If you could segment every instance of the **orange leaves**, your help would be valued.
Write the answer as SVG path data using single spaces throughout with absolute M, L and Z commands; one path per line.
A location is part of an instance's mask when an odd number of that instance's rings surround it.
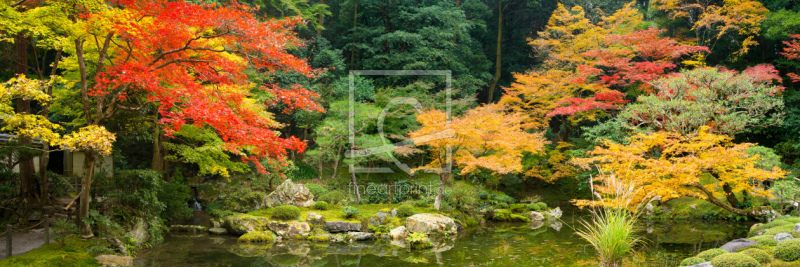
M 613 178 L 642 189 L 633 202 L 646 201 L 645 196 L 660 196 L 664 200 L 685 196 L 707 199 L 706 190 L 717 195 L 722 195 L 723 185 L 730 186 L 735 194 L 743 191 L 766 196 L 768 192 L 756 188 L 762 181 L 780 179 L 787 174 L 780 169 L 764 170 L 757 167 L 758 156 L 750 156 L 745 152 L 753 143 L 733 144 L 730 137 L 711 133 L 709 127 L 703 127 L 695 137 L 687 138 L 677 133 L 661 132 L 650 134 L 639 134 L 631 138 L 629 146 L 607 142 L 604 147 L 596 147 L 587 158 L 573 159 L 573 163 L 585 169 L 597 168 L 600 172 L 595 190 L 602 193 L 613 193 L 605 180 Z M 595 205 L 599 203 L 584 202 L 584 204 Z M 711 182 L 703 179 L 711 177 Z
M 785 56 L 788 60 L 795 60 L 800 59 L 800 34 L 793 34 L 795 35 L 790 35 L 791 41 L 783 41 L 786 46 L 781 54 Z M 793 73 L 786 74 L 795 82 L 800 82 L 800 75 Z
M 446 123 L 446 114 L 437 110 L 429 110 L 416 117 L 423 126 L 419 130 L 409 133 L 410 137 L 415 140 L 415 145 L 426 145 L 433 161 L 417 170 L 441 168 L 446 166 L 446 150 L 448 146 L 452 148 L 452 162 L 461 169 L 461 174 L 469 173 L 482 168 L 500 174 L 515 173 L 523 171 L 521 160 L 524 153 L 540 153 L 546 143 L 541 133 L 528 133 L 521 127 L 524 116 L 518 113 L 505 113 L 499 105 L 489 105 L 473 109 L 460 118 L 453 118 L 450 123 Z M 452 138 L 427 139 L 425 143 L 418 141 L 440 133 L 447 133 L 452 134 Z

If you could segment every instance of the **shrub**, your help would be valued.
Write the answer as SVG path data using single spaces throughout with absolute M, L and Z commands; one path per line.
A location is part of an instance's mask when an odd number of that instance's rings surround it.
M 754 248 L 753 248 L 742 251 L 740 252 L 753 258 L 757 261 L 762 264 L 767 264 L 771 262 L 772 258 L 768 253 L 762 250 Z
M 800 239 L 789 239 L 778 244 L 773 252 L 773 256 L 778 259 L 789 262 L 792 261 L 800 260 Z
M 318 199 L 323 195 L 329 192 L 328 190 L 321 185 L 312 183 L 307 183 L 303 185 Z
M 66 241 L 67 237 L 77 232 L 78 229 L 74 222 L 68 220 L 59 218 L 56 218 L 51 221 L 51 229 L 50 234 L 51 238 L 57 241 L 61 246 L 61 248 L 64 248 Z
M 424 200 L 417 200 L 412 202 L 415 207 L 426 207 L 430 206 L 430 203 L 428 201 Z
M 345 194 L 339 191 L 333 190 L 331 190 L 326 193 L 322 194 L 318 199 L 318 200 L 327 202 L 328 203 L 333 204 L 337 204 L 339 203 L 346 198 Z
M 272 215 L 270 216 L 274 219 L 283 220 L 291 220 L 299 218 L 299 217 L 301 213 L 299 208 L 295 206 L 287 205 L 284 205 L 276 207 L 272 210 Z
M 543 211 L 548 209 L 548 207 L 546 203 L 542 202 L 538 202 L 537 204 L 536 202 L 537 210 L 538 211 Z
M 761 267 L 760 263 L 756 260 L 746 254 L 740 253 L 727 253 L 714 257 L 711 262 L 711 265 L 715 267 Z
M 342 210 L 345 215 L 347 218 L 351 218 L 359 214 L 359 210 L 357 208 L 350 206 L 344 206 L 346 207 L 342 207 Z
M 500 202 L 502 203 L 498 203 L 496 206 L 497 208 L 502 209 L 507 209 L 509 207 L 507 203 Z
M 579 229 L 576 233 L 582 238 L 589 242 L 599 255 L 602 266 L 620 266 L 624 257 L 632 251 L 634 247 L 641 241 L 635 234 L 635 224 L 637 220 L 637 215 L 621 209 L 606 208 L 599 211 L 593 211 L 591 220 L 581 222 L 583 229 Z
M 691 258 L 687 258 L 682 261 L 681 260 L 680 266 L 690 266 L 706 262 L 706 261 L 701 258 L 697 257 L 689 257 Z
M 403 217 L 407 217 L 415 214 L 413 206 L 406 204 L 404 204 L 397 208 L 397 215 Z
M 699 253 L 696 257 L 702 258 L 706 261 L 710 261 L 714 258 L 720 255 L 728 253 L 728 252 L 722 249 L 716 248 L 714 249 L 710 249 Z
M 314 203 L 313 208 L 316 210 L 327 210 L 329 209 L 329 205 L 327 202 L 323 201 L 318 201 Z
M 514 212 L 524 212 L 528 210 L 528 208 L 526 204 L 521 204 L 522 203 L 518 204 L 512 204 L 510 205 L 510 209 Z
M 268 230 L 266 231 L 252 231 L 243 235 L 238 238 L 238 241 L 243 242 L 264 242 L 271 243 L 277 241 L 277 235 Z
M 751 237 L 750 239 L 757 242 L 759 246 L 776 246 L 778 243 L 774 239 L 774 235 L 763 235 L 759 236 Z

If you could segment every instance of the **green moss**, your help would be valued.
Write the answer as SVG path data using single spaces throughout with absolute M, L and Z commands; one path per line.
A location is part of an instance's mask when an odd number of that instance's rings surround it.
M 100 266 L 97 261 L 90 254 L 87 250 L 87 248 L 97 245 L 98 240 L 82 240 L 76 237 L 68 237 L 63 250 L 60 244 L 55 242 L 44 245 L 25 254 L 10 257 L 0 261 L 0 266 L 54 266 L 58 267 L 65 266 Z
M 702 258 L 703 259 L 707 261 L 711 260 L 717 256 L 728 253 L 728 252 L 722 249 L 714 248 L 716 249 L 710 249 L 699 253 L 696 257 Z
M 397 215 L 402 217 L 406 217 L 411 216 L 415 214 L 413 205 L 405 204 L 397 208 Z
M 276 241 L 277 240 L 277 236 L 271 231 L 267 230 L 268 231 L 255 231 L 247 233 L 239 237 L 238 241 L 243 242 L 263 242 L 272 243 Z
M 524 212 L 528 210 L 527 204 L 520 203 L 518 204 L 512 204 L 508 207 L 514 212 L 519 213 Z
M 361 222 L 361 218 L 368 218 L 374 216 L 375 214 L 383 209 L 387 209 L 395 208 L 397 205 L 385 204 L 365 204 L 353 206 L 359 209 L 359 214 L 352 218 L 346 218 L 341 210 L 341 205 L 329 205 L 329 210 L 316 210 L 311 207 L 300 208 L 301 214 L 299 219 L 304 220 L 307 218 L 308 213 L 313 212 L 322 215 L 326 221 L 334 221 Z M 250 215 L 261 217 L 270 218 L 274 209 L 273 207 L 269 209 L 260 210 L 247 213 Z M 445 214 L 430 207 L 416 207 L 415 210 L 418 213 L 424 213 Z
M 698 257 L 689 257 L 691 258 L 687 258 L 682 261 L 681 260 L 680 266 L 689 266 L 699 264 L 705 262 L 707 262 L 703 259 Z
M 776 246 L 778 242 L 774 240 L 774 235 L 762 235 L 760 236 L 751 237 L 750 239 L 757 242 L 759 246 Z
M 750 248 L 752 249 L 747 249 L 743 251 L 740 252 L 744 254 L 745 254 L 757 260 L 759 263 L 763 264 L 767 264 L 771 262 L 772 261 L 772 257 L 766 252 L 760 249 L 754 248 Z
M 494 215 L 493 220 L 495 221 L 512 222 L 530 222 L 530 218 L 517 214 L 513 214 L 510 210 L 504 209 L 499 209 L 494 211 Z
M 711 265 L 715 267 L 761 267 L 761 264 L 755 259 L 746 254 L 740 253 L 726 253 L 716 257 L 711 261 Z
M 786 229 L 791 230 L 795 224 L 800 223 L 800 217 L 780 217 L 771 222 L 754 227 L 750 232 L 751 236 L 762 231 L 774 228 L 782 227 L 778 229 Z
M 282 206 L 275 207 L 272 212 L 271 218 L 281 220 L 294 220 L 300 217 L 301 213 L 299 208 L 295 206 L 289 205 L 280 205 Z
M 800 239 L 789 239 L 778 244 L 773 252 L 773 256 L 778 259 L 789 262 L 794 261 L 800 260 Z
M 313 208 L 316 210 L 327 210 L 329 209 L 329 205 L 327 202 L 323 201 L 318 201 L 314 203 Z
M 306 238 L 310 241 L 317 242 L 330 242 L 330 236 L 328 235 L 311 235 Z

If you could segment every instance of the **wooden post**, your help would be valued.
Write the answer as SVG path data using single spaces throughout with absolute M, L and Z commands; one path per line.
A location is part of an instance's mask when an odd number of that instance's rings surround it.
M 49 219 L 49 215 L 44 215 L 44 221 L 45 219 L 44 225 L 45 243 L 45 244 L 49 244 L 50 242 L 50 232 Z
M 6 244 L 7 250 L 7 258 L 10 258 L 12 255 L 12 233 L 13 229 L 11 224 L 7 225 L 6 240 L 7 240 Z

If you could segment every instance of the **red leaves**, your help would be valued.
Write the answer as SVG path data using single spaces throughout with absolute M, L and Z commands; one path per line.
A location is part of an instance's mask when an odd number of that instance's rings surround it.
M 793 34 L 795 35 L 790 35 L 791 41 L 783 41 L 786 46 L 781 54 L 785 56 L 788 60 L 795 60 L 800 59 L 800 34 Z M 800 82 L 800 75 L 793 73 L 786 74 L 791 78 L 793 82 Z
M 769 64 L 761 64 L 756 66 L 750 67 L 741 72 L 748 75 L 753 76 L 753 82 L 766 82 L 770 83 L 774 80 L 777 80 L 778 84 L 782 82 L 782 79 L 777 69 L 773 65 Z
M 611 91 L 599 92 L 593 97 L 587 99 L 575 98 L 569 98 L 559 102 L 560 105 L 569 104 L 569 106 L 556 108 L 551 112 L 546 115 L 546 117 L 550 117 L 558 115 L 573 115 L 577 113 L 595 110 L 603 110 L 618 109 L 620 104 L 627 103 L 628 101 L 624 99 L 625 94 L 617 91 Z
M 301 40 L 290 30 L 302 22 L 299 18 L 261 21 L 252 13 L 253 9 L 235 2 L 221 6 L 212 4 L 201 5 L 180 1 L 154 0 L 115 0 L 119 9 L 87 15 L 87 29 L 99 38 L 111 34 L 114 54 L 109 56 L 107 67 L 98 73 L 90 95 L 107 96 L 124 100 L 133 92 L 143 92 L 150 101 L 157 103 L 168 137 L 186 123 L 213 129 L 224 141 L 226 151 L 242 156 L 244 161 L 254 163 L 261 172 L 265 171 L 259 160 L 268 157 L 283 160 L 289 150 L 303 151 L 307 145 L 295 137 L 282 138 L 274 129 L 282 126 L 265 113 L 265 105 L 271 105 L 277 102 L 253 104 L 250 95 L 251 84 L 244 73 L 245 68 L 254 68 L 261 71 L 293 71 L 312 76 L 312 70 L 305 61 L 286 52 L 286 48 L 302 45 Z M 315 102 L 318 95 L 294 84 L 291 89 L 270 88 L 277 101 L 287 106 L 285 111 L 300 109 L 323 112 L 321 106 Z

